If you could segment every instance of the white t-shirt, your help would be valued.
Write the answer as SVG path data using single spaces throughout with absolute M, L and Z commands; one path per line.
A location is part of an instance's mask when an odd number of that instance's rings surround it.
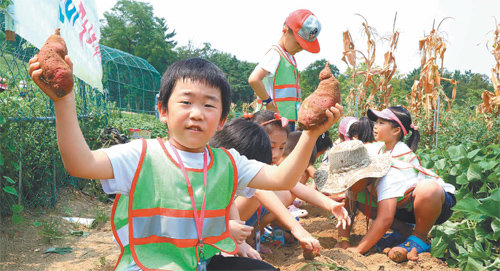
M 142 144 L 141 140 L 134 140 L 128 143 L 116 145 L 102 150 L 107 154 L 113 167 L 114 179 L 101 180 L 101 182 L 104 192 L 110 194 L 121 194 L 128 195 L 130 191 L 135 172 L 138 166 L 142 149 Z M 244 190 L 248 184 L 257 174 L 265 164 L 255 160 L 250 160 L 240 154 L 234 149 L 230 149 L 229 152 L 234 158 L 238 174 L 238 184 L 236 194 L 248 197 Z M 186 152 L 177 150 L 186 168 L 203 169 L 203 153 L 196 153 Z M 172 144 L 165 143 L 166 148 L 169 153 L 175 159 L 176 157 L 172 150 Z M 209 155 L 207 163 L 210 163 L 210 157 Z M 158 139 L 150 139 L 155 141 Z
M 274 74 L 279 65 L 281 56 L 275 49 L 271 48 L 264 56 L 259 63 L 257 67 L 259 67 L 270 73 L 268 73 L 263 79 L 263 81 L 266 91 L 271 98 L 274 99 L 273 94 L 273 89 Z M 291 63 L 295 65 L 293 57 L 289 53 L 284 50 L 278 45 L 275 45 L 282 49 L 280 50 L 293 62 Z
M 418 181 L 417 175 L 413 176 L 406 176 L 399 170 L 391 167 L 388 172 L 384 177 L 378 179 L 376 183 L 377 199 L 378 203 L 379 202 L 386 199 L 394 198 L 403 197 L 406 191 L 416 185 Z
M 412 187 L 416 186 L 419 181 L 426 179 L 425 175 L 419 171 L 418 173 L 414 170 L 408 170 L 402 171 L 396 168 L 391 167 L 386 175 L 378 180 L 376 184 L 377 190 L 377 200 L 379 202 L 385 199 L 395 198 L 404 196 L 405 192 Z M 391 153 L 392 156 L 398 156 L 402 154 L 410 152 L 411 150 L 406 144 L 400 141 L 395 146 Z M 375 142 L 377 143 L 365 144 L 365 146 L 369 153 L 373 155 L 378 154 L 381 149 L 384 145 L 383 142 Z M 436 180 L 446 192 L 455 193 L 455 187 L 452 185 L 444 182 L 440 177 L 434 180 Z M 415 159 L 410 162 L 416 166 L 420 166 L 419 159 Z

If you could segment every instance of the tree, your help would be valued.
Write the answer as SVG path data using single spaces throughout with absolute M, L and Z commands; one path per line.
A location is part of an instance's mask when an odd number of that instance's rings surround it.
M 255 98 L 254 93 L 248 82 L 248 77 L 255 67 L 256 65 L 245 61 L 241 61 L 236 58 L 236 56 L 212 48 L 210 43 L 204 43 L 201 48 L 195 48 L 190 42 L 187 46 L 183 46 L 177 49 L 176 51 L 180 59 L 195 57 L 204 58 L 218 66 L 225 74 L 231 87 L 231 101 L 237 105 L 237 110 L 240 110 L 243 103 L 251 103 Z
M 475 105 L 481 102 L 481 94 L 483 90 L 492 90 L 493 88 L 487 76 L 479 73 L 473 73 L 469 70 L 464 71 L 463 73 L 459 70 L 449 71 L 445 68 L 442 73 L 442 77 L 449 78 L 457 81 L 457 87 L 455 103 L 458 105 L 465 105 L 470 106 Z M 405 83 L 404 87 L 408 90 L 411 88 L 415 80 L 419 80 L 420 74 L 420 68 L 416 68 L 409 72 L 404 79 Z M 441 81 L 441 84 L 445 93 L 448 97 L 451 97 L 453 89 L 453 85 L 446 81 Z
M 450 72 L 445 69 L 443 73 L 446 77 L 454 79 L 458 82 L 457 86 L 456 101 L 457 104 L 471 106 L 476 105 L 482 102 L 481 97 L 481 93 L 485 90 L 493 91 L 493 87 L 491 84 L 487 75 L 476 73 L 472 73 L 471 70 L 466 70 L 462 73 L 458 70 L 453 71 L 455 72 Z M 443 82 L 443 89 L 447 95 L 451 95 L 453 87 L 447 82 Z
M 101 44 L 120 50 L 145 59 L 162 74 L 170 64 L 177 60 L 177 55 L 173 50 L 177 43 L 173 39 L 176 34 L 174 29 L 170 32 L 165 19 L 153 16 L 153 8 L 151 4 L 129 0 L 119 0 L 110 12 L 104 12 L 105 19 L 101 20 Z

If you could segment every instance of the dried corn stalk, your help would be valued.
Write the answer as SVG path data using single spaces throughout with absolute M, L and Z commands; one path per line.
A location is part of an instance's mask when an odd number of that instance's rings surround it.
M 444 55 L 446 48 L 446 44 L 439 32 L 439 27 L 442 22 L 450 17 L 445 17 L 440 23 L 436 29 L 433 27 L 429 35 L 427 35 L 419 41 L 419 49 L 422 55 L 421 62 L 421 71 L 419 80 L 416 80 L 413 85 L 410 93 L 408 94 L 407 99 L 409 103 L 409 109 L 416 118 L 420 117 L 421 107 L 426 111 L 425 117 L 430 118 L 431 111 L 435 110 L 438 103 L 437 102 L 440 98 L 444 99 L 448 105 L 448 110 L 451 109 L 456 96 L 457 83 L 454 79 L 443 78 L 441 75 L 443 69 Z M 445 94 L 441 85 L 441 81 L 447 81 L 453 85 L 452 97 L 450 98 Z M 440 60 L 440 66 L 437 64 L 438 60 Z
M 495 58 L 496 64 L 492 69 L 491 73 L 490 78 L 494 87 L 494 93 L 485 90 L 482 94 L 483 103 L 478 106 L 478 112 L 484 114 L 488 122 L 488 126 L 490 129 L 493 123 L 491 119 L 491 115 L 497 117 L 500 112 L 500 80 L 499 76 L 500 68 L 500 39 L 499 34 L 500 24 L 497 24 L 495 19 L 495 23 L 494 40 L 492 54 Z
M 344 50 L 342 60 L 353 69 L 352 79 L 354 84 L 356 76 L 363 76 L 363 80 L 355 87 L 351 88 L 346 100 L 353 101 L 357 98 L 364 114 L 368 108 L 385 108 L 389 106 L 389 99 L 393 91 L 392 87 L 389 83 L 396 71 L 397 66 L 394 55 L 397 45 L 399 36 L 399 32 L 394 29 L 396 19 L 395 15 L 392 35 L 388 38 L 390 42 L 390 48 L 384 55 L 384 64 L 382 68 L 378 67 L 374 67 L 375 60 L 376 44 L 374 37 L 374 30 L 363 16 L 356 14 L 363 18 L 364 22 L 362 23 L 364 31 L 367 37 L 367 49 L 366 54 L 358 50 L 356 50 L 349 31 L 343 32 Z M 358 55 L 366 67 L 362 70 L 356 71 L 356 65 Z

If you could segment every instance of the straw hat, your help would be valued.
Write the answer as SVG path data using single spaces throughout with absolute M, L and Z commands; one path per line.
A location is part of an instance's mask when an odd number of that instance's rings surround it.
M 315 176 L 315 181 L 316 185 L 321 192 L 330 193 L 339 193 L 348 189 L 358 181 L 364 178 L 379 178 L 386 175 L 391 165 L 391 157 L 390 153 L 385 153 L 381 155 L 370 155 L 361 141 L 357 140 L 345 141 L 333 147 L 328 153 L 329 167 L 323 166 Z M 321 169 L 326 170 L 321 172 Z

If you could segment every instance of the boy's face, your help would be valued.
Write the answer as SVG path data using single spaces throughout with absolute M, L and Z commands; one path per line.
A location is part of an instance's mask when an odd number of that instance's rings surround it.
M 286 24 L 283 28 L 284 34 L 284 48 L 290 55 L 294 55 L 299 52 L 303 50 L 303 49 L 299 44 L 296 39 L 295 36 L 291 30 L 289 32 L 289 28 Z
M 375 123 L 373 132 L 375 140 L 378 141 L 383 141 L 385 142 L 390 141 L 395 138 L 397 138 L 400 128 L 395 128 L 391 125 L 393 124 L 387 120 L 380 118 L 379 117 Z
M 222 128 L 225 120 L 221 120 L 222 112 L 222 104 L 221 93 L 218 88 L 210 87 L 204 84 L 198 82 L 194 82 L 188 79 L 177 81 L 167 104 L 167 110 L 163 109 L 160 102 L 158 107 L 160 115 L 160 119 L 163 123 L 167 123 L 170 136 L 169 142 L 179 150 L 191 152 L 203 152 L 204 148 L 207 143 L 217 130 Z

